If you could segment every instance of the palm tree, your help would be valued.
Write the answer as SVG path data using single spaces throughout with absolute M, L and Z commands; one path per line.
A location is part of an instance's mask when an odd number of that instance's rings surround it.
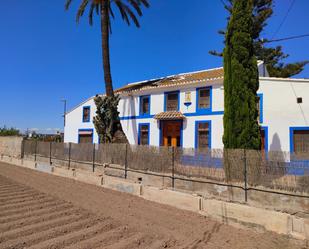
M 97 106 L 97 114 L 93 121 L 96 129 L 102 142 L 106 142 L 129 143 L 122 128 L 119 118 L 118 108 L 119 96 L 114 95 L 111 72 L 110 65 L 110 58 L 109 41 L 111 30 L 111 19 L 115 17 L 112 8 L 112 4 L 118 9 L 123 20 L 124 20 L 129 26 L 132 20 L 136 27 L 140 27 L 138 16 L 142 16 L 142 6 L 149 7 L 148 0 L 81 0 L 81 2 L 76 17 L 76 21 L 78 24 L 81 17 L 89 6 L 89 24 L 93 26 L 93 18 L 94 14 L 100 15 L 101 25 L 101 36 L 102 54 L 104 77 L 105 83 L 106 97 L 104 98 L 98 96 L 94 99 Z M 73 0 L 66 0 L 65 9 L 68 10 Z M 101 107 L 104 106 L 104 111 Z
M 79 8 L 77 12 L 76 18 L 77 24 L 89 5 L 89 14 L 88 16 L 90 25 L 93 26 L 93 18 L 94 14 L 100 15 L 101 25 L 101 35 L 102 51 L 103 67 L 105 84 L 106 96 L 114 96 L 112 80 L 110 65 L 110 57 L 109 42 L 111 27 L 111 18 L 115 18 L 112 8 L 113 3 L 118 9 L 123 19 L 129 26 L 132 20 L 136 27 L 140 27 L 140 25 L 137 16 L 142 16 L 141 6 L 149 7 L 148 0 L 81 0 Z M 68 10 L 73 0 L 66 0 L 65 9 Z

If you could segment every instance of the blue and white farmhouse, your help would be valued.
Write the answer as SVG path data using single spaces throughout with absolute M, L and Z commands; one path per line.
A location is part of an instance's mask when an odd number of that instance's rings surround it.
M 223 78 L 223 67 L 207 70 L 180 74 L 157 79 L 129 84 L 115 91 L 121 96 L 119 107 L 121 122 L 130 144 L 147 144 L 155 146 L 178 146 L 186 148 L 223 148 L 222 138 L 223 132 L 224 99 Z M 309 79 L 270 78 L 262 63 L 259 63 L 260 79 L 260 87 L 258 91 L 259 103 L 259 116 L 258 120 L 261 126 L 262 142 L 262 149 L 276 151 L 309 151 Z M 99 139 L 92 122 L 96 109 L 93 96 L 66 113 L 66 124 L 64 132 L 64 142 L 83 143 L 98 143 Z

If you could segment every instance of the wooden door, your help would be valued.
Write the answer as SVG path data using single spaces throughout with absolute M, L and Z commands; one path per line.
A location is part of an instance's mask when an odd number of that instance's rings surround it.
M 267 139 L 266 141 L 267 137 L 266 138 L 267 134 L 265 130 L 266 129 L 261 128 L 260 130 L 261 140 L 261 153 L 262 159 L 266 159 L 266 151 L 268 150 L 267 145 Z
M 181 122 L 177 121 L 166 121 L 164 122 L 163 123 L 163 146 L 169 146 L 178 147 L 180 146 L 181 136 Z
M 86 135 L 88 134 L 82 135 L 80 133 L 79 138 L 79 143 L 92 143 L 93 142 L 92 139 L 92 135 Z
M 265 149 L 266 143 L 265 130 L 261 129 L 260 131 L 261 137 L 261 150 L 264 151 Z

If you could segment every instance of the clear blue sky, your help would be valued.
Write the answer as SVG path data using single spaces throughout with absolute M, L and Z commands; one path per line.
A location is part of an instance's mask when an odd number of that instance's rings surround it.
M 59 100 L 66 97 L 69 109 L 90 96 L 104 92 L 104 86 L 101 57 L 101 50 L 99 22 L 95 23 L 94 27 L 89 27 L 86 18 L 81 21 L 80 25 L 76 25 L 75 20 L 76 7 L 80 0 L 75 0 L 75 6 L 68 12 L 64 12 L 64 0 L 14 0 L 6 1 L 2 0 L 0 4 L 1 13 L 0 18 L 0 81 L 1 85 L 0 98 L 0 126 L 6 125 L 23 129 L 30 128 L 37 128 L 44 131 L 62 127 L 63 122 L 61 116 L 63 105 Z M 141 22 L 141 28 L 127 27 L 118 17 L 113 23 L 113 32 L 111 40 L 111 61 L 112 71 L 115 88 L 119 87 L 127 83 L 167 75 L 222 66 L 222 60 L 208 54 L 209 50 L 222 48 L 222 36 L 217 34 L 217 30 L 226 27 L 226 13 L 220 0 L 150 0 L 151 8 L 145 10 Z M 309 0 L 296 0 L 292 9 L 276 38 L 309 33 Z M 291 55 L 287 61 L 293 61 L 309 59 L 309 38 L 283 42 L 284 51 Z M 286 13 L 292 0 L 275 0 L 275 12 L 264 34 L 266 38 L 272 37 Z M 305 71 L 297 76 L 309 78 L 309 66 Z

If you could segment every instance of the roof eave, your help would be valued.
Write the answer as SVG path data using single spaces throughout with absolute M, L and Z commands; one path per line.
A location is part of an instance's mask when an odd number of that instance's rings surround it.
M 134 95 L 136 94 L 145 92 L 153 90 L 162 89 L 167 89 L 175 87 L 182 87 L 186 86 L 187 87 L 199 85 L 202 83 L 205 83 L 209 85 L 218 84 L 222 84 L 223 82 L 223 76 L 221 77 L 212 78 L 200 80 L 185 81 L 181 83 L 179 83 L 175 82 L 174 84 L 162 85 L 154 86 L 144 87 L 140 89 L 125 91 L 119 92 L 118 94 L 122 96 Z

